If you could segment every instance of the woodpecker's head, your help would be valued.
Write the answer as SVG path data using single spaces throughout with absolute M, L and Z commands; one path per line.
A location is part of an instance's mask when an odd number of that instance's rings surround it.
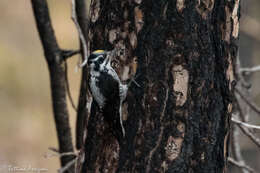
M 110 60 L 107 56 L 106 52 L 103 50 L 97 50 L 93 52 L 92 53 L 89 57 L 88 60 L 88 66 L 89 66 L 91 70 L 97 71 L 101 71 L 110 61 Z

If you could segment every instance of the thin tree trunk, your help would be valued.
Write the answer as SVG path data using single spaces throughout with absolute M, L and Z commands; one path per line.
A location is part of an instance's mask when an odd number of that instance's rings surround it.
M 58 137 L 59 151 L 61 153 L 73 152 L 73 147 L 71 133 L 69 123 L 69 116 L 67 108 L 66 97 L 66 90 L 65 73 L 64 58 L 60 49 L 57 43 L 55 35 L 52 27 L 47 4 L 46 0 L 31 0 L 32 5 L 37 27 L 43 47 L 44 51 L 45 58 L 47 62 L 49 70 L 51 87 L 52 102 L 54 114 L 55 123 Z M 62 156 L 61 159 L 61 166 L 65 166 L 68 162 L 72 160 L 74 156 Z M 73 166 L 66 172 L 74 172 Z
M 82 149 L 84 138 L 85 128 L 87 121 L 88 113 L 86 105 L 87 105 L 87 66 L 84 66 L 82 70 L 79 99 L 78 105 L 77 116 L 76 135 L 76 145 L 77 149 Z M 86 41 L 87 39 L 88 41 L 88 23 L 89 25 L 88 19 L 86 5 L 85 0 L 76 0 L 76 12 L 78 21 L 82 31 Z M 82 50 L 81 53 L 83 61 L 84 59 L 86 55 L 85 56 Z

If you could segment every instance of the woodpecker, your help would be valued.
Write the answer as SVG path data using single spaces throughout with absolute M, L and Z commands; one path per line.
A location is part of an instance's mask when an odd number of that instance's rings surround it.
M 108 122 L 111 127 L 113 132 L 112 132 L 115 136 L 117 138 L 125 137 L 125 130 L 123 125 L 122 116 L 122 105 L 127 95 L 127 92 L 131 82 L 127 84 L 123 84 L 120 79 L 118 75 L 111 65 L 111 57 L 109 53 L 112 53 L 102 50 L 97 50 L 92 53 L 88 58 L 88 62 L 89 74 L 90 75 L 88 84 L 89 84 L 90 91 L 92 95 L 95 102 L 96 102 L 104 116 L 104 119 Z

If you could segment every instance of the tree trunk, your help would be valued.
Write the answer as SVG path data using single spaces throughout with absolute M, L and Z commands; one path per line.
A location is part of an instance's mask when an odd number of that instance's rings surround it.
M 87 121 L 88 114 L 86 105 L 87 103 L 87 66 L 82 67 L 82 73 L 81 80 L 79 96 L 78 105 L 77 115 L 76 130 L 76 147 L 77 149 L 81 149 L 83 145 L 84 136 L 84 132 Z M 88 41 L 88 21 L 86 5 L 85 0 L 76 0 L 75 2 L 77 19 L 79 23 L 79 25 L 82 30 L 83 35 L 86 41 L 87 39 Z M 84 61 L 85 56 L 82 48 L 82 44 L 80 42 L 82 59 Z
M 116 138 L 112 135 L 111 130 L 96 106 L 92 104 L 88 127 L 88 134 L 85 145 L 86 154 L 82 172 L 140 172 L 213 173 L 225 172 L 230 114 L 231 116 L 234 81 L 233 69 L 236 58 L 239 20 L 239 0 L 228 1 L 224 0 L 215 1 L 211 0 L 190 1 L 180 0 L 148 0 L 144 1 L 140 0 L 131 1 L 121 0 L 92 0 L 90 10 L 90 29 L 89 33 L 91 50 L 100 49 L 111 50 L 116 48 L 118 56 L 114 58 L 113 65 L 122 80 L 128 79 L 135 75 L 141 87 L 137 87 L 133 84 L 130 88 L 126 101 L 123 106 L 123 122 L 126 132 L 126 137 L 122 143 L 117 142 Z
M 46 0 L 31 0 L 32 6 L 37 27 L 42 44 L 44 51 L 45 58 L 48 65 L 49 72 L 50 78 L 51 89 L 52 103 L 53 109 L 56 128 L 58 139 L 59 149 L 59 153 L 64 153 L 73 152 L 73 148 L 72 139 L 69 122 L 69 115 L 67 107 L 66 98 L 66 79 L 64 59 L 67 58 L 62 54 L 62 50 L 59 47 L 53 30 Z M 61 166 L 63 167 L 69 163 L 75 157 L 72 155 L 66 155 L 60 158 Z M 65 173 L 74 173 L 74 166 L 71 166 Z

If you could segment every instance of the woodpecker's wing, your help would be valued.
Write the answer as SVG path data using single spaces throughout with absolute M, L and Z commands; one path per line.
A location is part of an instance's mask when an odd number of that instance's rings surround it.
M 112 76 L 105 72 L 101 72 L 101 74 L 99 78 L 99 82 L 97 82 L 98 87 L 102 88 L 100 90 L 106 99 L 103 109 L 104 118 L 110 123 L 113 130 L 112 131 L 113 133 L 117 138 L 119 141 L 125 135 L 125 131 L 123 126 L 121 114 L 121 105 L 120 86 L 120 82 L 118 81 Z
M 119 87 L 119 92 L 121 104 L 125 99 L 127 95 L 128 87 L 129 86 L 122 84 L 120 84 Z
M 98 79 L 95 77 L 90 77 L 89 81 L 89 85 L 92 95 L 93 96 L 95 101 L 97 102 L 100 108 L 102 108 L 104 105 L 106 101 L 105 97 L 103 95 L 100 90 L 101 89 L 97 87 L 97 85 Z
M 97 81 L 96 84 L 99 89 L 100 87 L 100 91 L 102 95 L 107 99 L 105 100 L 111 100 L 118 99 L 119 101 L 119 82 L 113 78 L 114 77 L 110 75 L 106 72 L 100 72 L 100 76 L 99 76 Z

